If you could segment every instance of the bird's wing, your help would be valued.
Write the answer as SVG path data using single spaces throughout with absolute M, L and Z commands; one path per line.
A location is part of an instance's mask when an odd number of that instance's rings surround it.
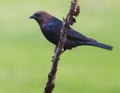
M 49 33 L 49 32 L 57 36 L 60 36 L 60 31 L 62 27 L 63 24 L 62 21 L 61 21 L 58 19 L 54 17 L 53 18 L 53 19 L 49 21 L 49 22 L 45 24 L 44 29 L 46 29 L 47 32 Z
M 76 40 L 80 41 L 78 40 L 84 41 L 85 39 L 85 41 L 90 39 L 86 37 L 78 32 L 71 28 L 70 28 L 67 33 L 67 38 L 71 40 Z
M 44 29 L 45 29 L 46 32 L 51 34 L 52 35 L 59 36 L 60 34 L 60 27 L 55 25 L 55 24 L 50 23 L 46 25 Z
M 58 26 L 55 25 L 57 24 L 49 23 L 45 25 L 42 29 L 42 31 L 46 38 L 51 42 L 57 45 L 59 40 L 60 34 L 60 29 L 59 31 L 60 27 Z

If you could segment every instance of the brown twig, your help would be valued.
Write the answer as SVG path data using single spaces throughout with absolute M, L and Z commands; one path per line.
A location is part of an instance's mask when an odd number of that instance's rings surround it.
M 55 86 L 55 81 L 57 69 L 57 67 L 60 55 L 61 55 L 64 44 L 66 40 L 66 34 L 70 25 L 74 25 L 72 24 L 76 22 L 75 17 L 77 17 L 80 11 L 80 7 L 78 6 L 77 5 L 77 0 L 73 0 L 71 3 L 71 6 L 68 14 L 67 15 L 66 19 L 64 20 L 62 29 L 61 30 L 60 40 L 58 44 L 58 47 L 57 45 L 55 49 L 54 53 L 55 51 L 54 56 L 52 61 L 52 65 L 50 73 L 48 75 L 48 81 L 45 88 L 44 93 L 52 93 L 53 89 Z

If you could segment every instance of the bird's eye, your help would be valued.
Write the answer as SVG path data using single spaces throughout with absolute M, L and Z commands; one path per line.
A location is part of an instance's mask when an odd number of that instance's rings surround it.
M 35 14 L 36 17 L 40 17 L 42 15 L 38 14 Z

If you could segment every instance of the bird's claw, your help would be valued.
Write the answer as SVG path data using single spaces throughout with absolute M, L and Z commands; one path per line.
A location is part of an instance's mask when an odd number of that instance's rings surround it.
M 51 62 L 55 61 L 54 60 L 54 57 L 56 56 L 52 56 L 52 58 Z M 60 58 L 57 59 L 60 60 Z

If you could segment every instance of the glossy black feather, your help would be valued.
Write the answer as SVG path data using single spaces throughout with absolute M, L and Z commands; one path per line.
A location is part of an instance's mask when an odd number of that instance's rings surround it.
M 110 50 L 112 49 L 112 47 L 101 43 L 99 43 L 96 41 L 92 39 L 86 37 L 78 32 L 71 28 L 70 27 L 67 33 L 67 39 L 64 46 L 64 49 L 70 49 L 77 46 L 84 45 L 88 45 L 95 46 Z M 58 42 L 60 38 L 60 32 L 63 24 L 62 21 L 61 21 L 58 19 L 54 17 L 52 18 L 54 19 L 52 19 L 44 25 L 43 26 L 41 29 L 44 35 L 47 39 L 48 40 L 52 43 L 56 45 L 58 45 Z
M 43 33 L 47 40 L 56 45 L 58 45 L 59 39 L 60 39 L 61 29 L 63 25 L 63 22 L 58 19 L 55 17 L 44 11 L 37 11 L 37 12 L 33 14 L 30 18 L 33 19 L 35 19 L 39 25 L 41 29 L 42 33 Z M 106 49 L 108 50 L 112 50 L 112 47 L 108 45 L 100 43 L 93 39 L 91 39 L 83 35 L 71 28 L 69 28 L 67 32 L 67 39 L 64 46 L 64 50 L 69 49 L 73 49 L 71 48 L 76 47 L 82 45 L 87 45 L 94 46 Z

